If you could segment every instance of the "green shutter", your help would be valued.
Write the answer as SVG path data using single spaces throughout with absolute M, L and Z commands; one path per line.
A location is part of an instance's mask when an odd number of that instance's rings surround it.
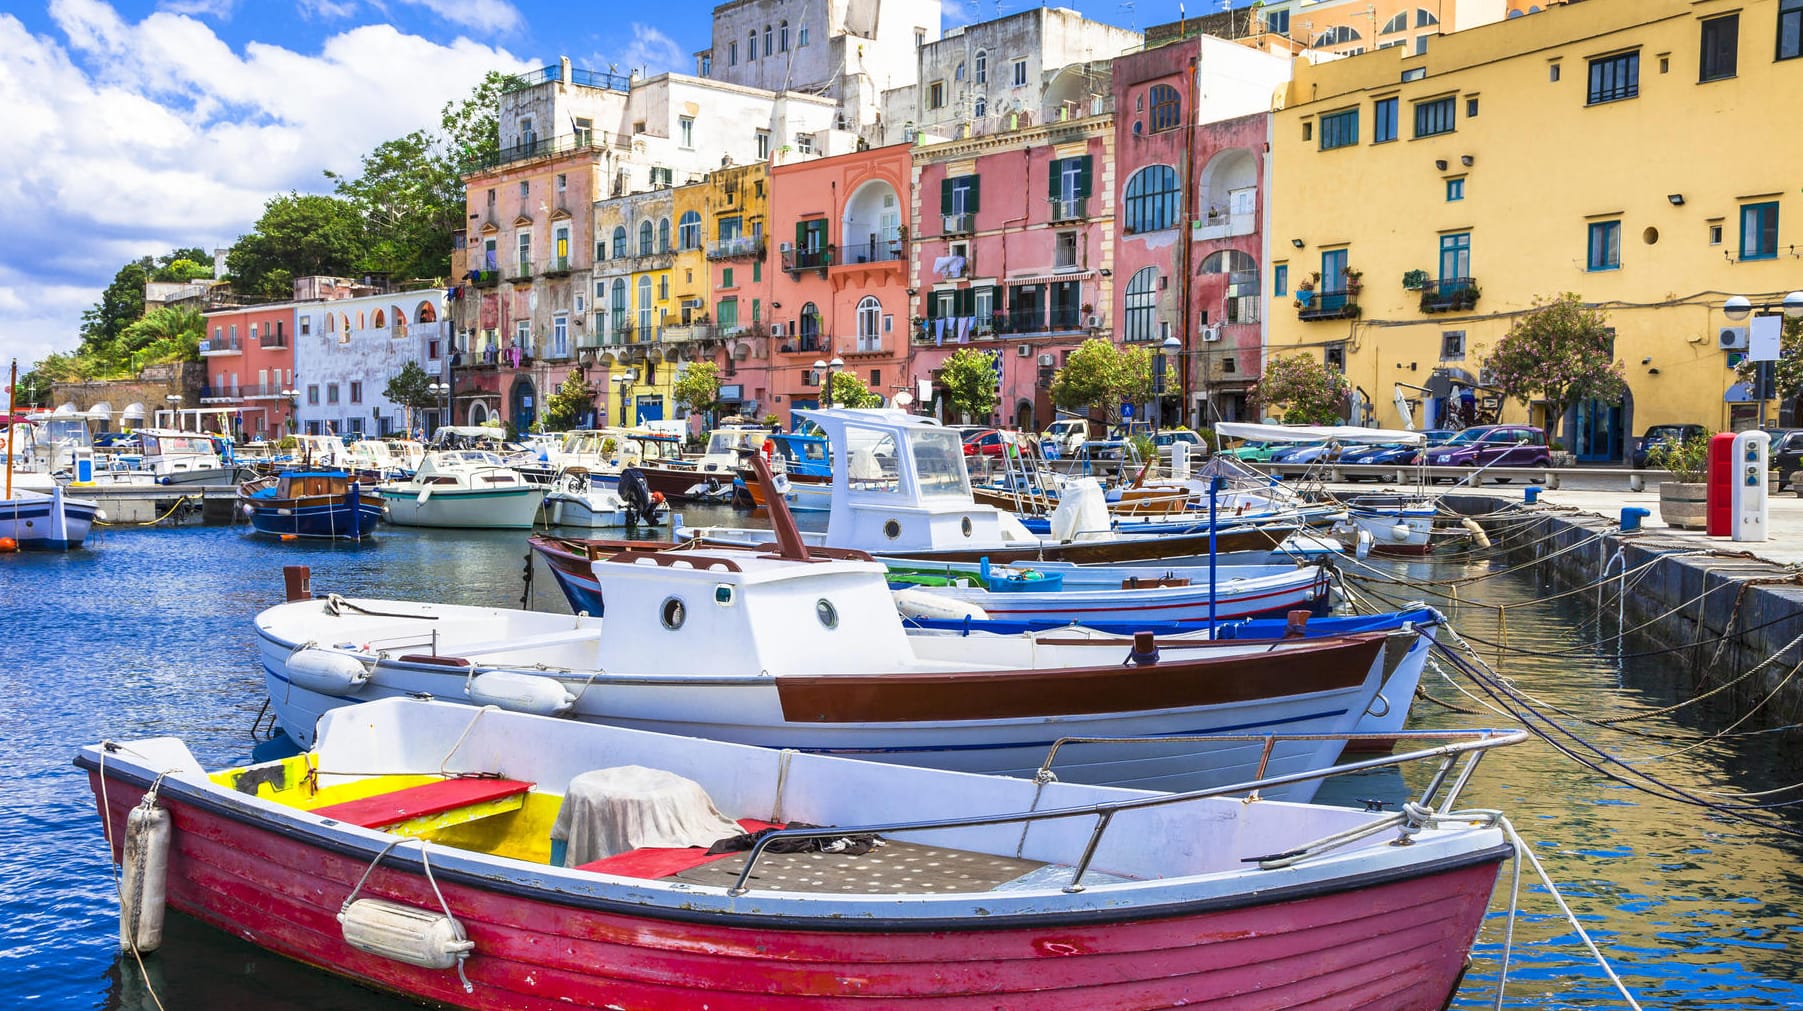
M 1050 198 L 1055 200 L 1060 198 L 1060 180 L 1062 164 L 1062 159 L 1052 159 L 1049 163 L 1049 189 L 1048 194 Z
M 974 215 L 979 209 L 980 177 L 973 175 L 968 178 L 968 190 L 965 211 Z
M 1091 195 L 1091 185 L 1092 181 L 1091 172 L 1092 156 L 1086 155 L 1079 158 L 1079 174 L 1078 178 L 1077 195 L 1084 197 Z
M 799 220 L 796 224 L 796 229 L 795 250 L 798 254 L 806 249 L 807 222 Z
M 953 201 L 953 178 L 948 176 L 942 179 L 941 190 L 941 215 L 948 215 L 952 213 Z

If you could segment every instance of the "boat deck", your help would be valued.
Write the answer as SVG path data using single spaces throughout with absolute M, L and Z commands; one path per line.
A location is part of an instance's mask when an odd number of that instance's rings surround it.
M 1048 865 L 1035 861 L 884 839 L 878 847 L 860 855 L 829 852 L 767 853 L 760 855 L 748 884 L 761 891 L 863 894 L 975 893 L 996 890 Z M 745 864 L 747 853 L 736 853 L 668 876 L 667 880 L 724 888 L 734 887 Z

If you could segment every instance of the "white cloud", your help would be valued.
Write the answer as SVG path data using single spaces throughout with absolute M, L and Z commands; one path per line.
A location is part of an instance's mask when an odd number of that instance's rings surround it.
M 521 71 L 530 67 L 506 52 L 463 39 L 443 45 L 381 25 L 360 26 L 329 37 L 311 54 L 257 42 L 235 49 L 193 17 L 161 11 L 132 24 L 101 0 L 52 0 L 49 13 L 63 38 L 31 34 L 16 17 L 0 13 L 0 108 L 6 109 L 7 139 L 0 150 L 0 272 L 0 361 L 17 354 L 23 364 L 75 345 L 80 312 L 93 303 L 122 262 L 141 255 L 160 255 L 175 246 L 227 246 L 251 226 L 268 197 L 285 191 L 330 192 L 321 170 L 354 171 L 361 155 L 383 140 L 436 123 L 443 104 L 462 97 L 490 69 Z
M 357 11 L 358 6 L 355 0 L 300 0 L 298 7 L 300 14 L 309 20 L 339 20 L 350 17 Z
M 511 32 L 523 25 L 523 16 L 508 0 L 401 0 L 401 2 L 426 8 L 446 20 L 465 27 L 482 31 Z
M 161 0 L 158 5 L 159 10 L 181 15 L 207 15 L 221 19 L 229 19 L 235 5 L 235 0 Z
M 683 71 L 689 69 L 690 53 L 668 35 L 654 27 L 635 22 L 631 26 L 633 38 L 621 55 L 621 65 L 626 68 L 644 68 L 650 77 L 668 71 Z

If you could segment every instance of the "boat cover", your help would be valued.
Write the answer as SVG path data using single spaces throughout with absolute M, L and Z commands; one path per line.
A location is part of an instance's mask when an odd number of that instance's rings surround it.
M 1278 425 L 1226 422 L 1218 422 L 1213 429 L 1220 436 L 1264 442 L 1332 442 L 1346 444 L 1394 444 L 1419 445 L 1425 443 L 1425 436 L 1421 432 L 1377 429 L 1352 426 L 1324 426 Z
M 586 772 L 572 778 L 550 835 L 553 840 L 565 840 L 564 866 L 574 867 L 643 847 L 673 848 L 710 846 L 716 841 L 741 834 L 743 827 L 721 815 L 700 784 L 664 770 L 635 766 L 624 766 Z

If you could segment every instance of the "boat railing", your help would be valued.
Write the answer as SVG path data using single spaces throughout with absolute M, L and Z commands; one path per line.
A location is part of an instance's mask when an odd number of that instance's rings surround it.
M 1090 817 L 1097 819 L 1064 892 L 1083 891 L 1083 880 L 1114 818 L 1121 813 L 1230 796 L 1251 801 L 1264 789 L 1352 773 L 1437 760 L 1438 765 L 1418 795 L 1401 810 L 1367 824 L 1291 850 L 1245 858 L 1265 869 L 1286 866 L 1395 827 L 1405 838 L 1420 829 L 1423 819 L 1452 810 L 1484 754 L 1493 748 L 1518 744 L 1530 738 L 1528 732 L 1483 729 L 1372 734 L 1262 735 L 1207 735 L 1134 738 L 1079 737 L 1055 740 L 1034 781 L 1042 784 L 1057 781 L 1049 769 L 1058 751 L 1069 744 L 1152 745 L 1175 743 L 1262 742 L 1265 750 L 1260 771 L 1278 743 L 1317 741 L 1443 741 L 1436 746 L 1318 769 L 1199 790 L 1066 808 L 923 821 L 777 830 L 758 837 L 728 895 L 746 895 L 758 859 L 775 842 L 874 834 L 889 835 Z

